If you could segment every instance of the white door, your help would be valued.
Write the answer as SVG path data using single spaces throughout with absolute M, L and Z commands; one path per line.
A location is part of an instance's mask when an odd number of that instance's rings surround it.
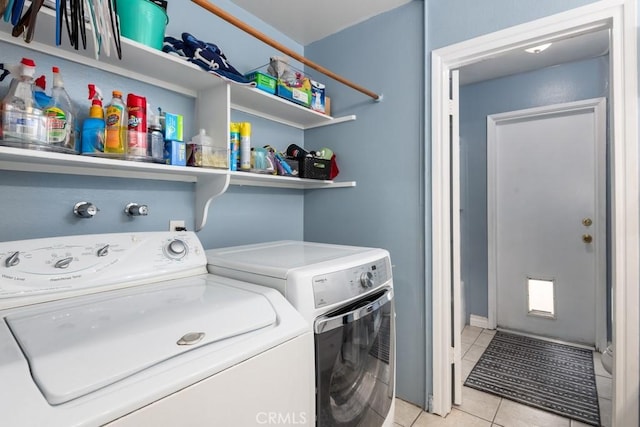
M 596 339 L 604 339 L 604 301 L 606 257 L 605 188 L 605 98 L 488 116 L 488 161 L 489 275 L 490 287 L 495 284 L 497 327 L 557 339 L 569 342 L 596 345 Z

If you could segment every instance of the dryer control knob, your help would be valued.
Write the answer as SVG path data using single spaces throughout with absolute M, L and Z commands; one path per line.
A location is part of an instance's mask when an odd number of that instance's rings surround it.
M 370 272 L 366 272 L 361 274 L 360 279 L 360 283 L 363 288 L 370 288 L 374 285 L 373 274 Z
M 179 259 L 184 257 L 187 253 L 187 245 L 181 240 L 177 239 L 172 241 L 167 245 L 166 249 L 167 255 L 171 258 Z

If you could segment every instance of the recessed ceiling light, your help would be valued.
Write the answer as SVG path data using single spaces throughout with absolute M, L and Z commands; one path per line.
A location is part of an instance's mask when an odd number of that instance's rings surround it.
M 547 43 L 545 44 L 540 45 L 527 49 L 525 49 L 526 52 L 535 54 L 540 53 L 547 49 L 547 48 L 551 46 L 552 43 Z

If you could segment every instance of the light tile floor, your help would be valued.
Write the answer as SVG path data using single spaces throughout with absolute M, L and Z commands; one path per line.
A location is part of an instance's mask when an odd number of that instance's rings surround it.
M 451 427 L 586 427 L 586 424 L 543 411 L 467 387 L 463 387 L 463 404 L 455 407 L 447 417 L 443 417 L 425 412 L 420 408 L 400 399 L 396 399 L 395 427 L 438 427 L 442 426 Z M 465 379 L 488 345 L 495 332 L 472 326 L 466 326 L 462 334 L 463 375 Z M 611 427 L 611 391 L 612 379 L 602 366 L 599 353 L 594 352 L 594 363 L 601 415 L 601 423 L 603 427 Z

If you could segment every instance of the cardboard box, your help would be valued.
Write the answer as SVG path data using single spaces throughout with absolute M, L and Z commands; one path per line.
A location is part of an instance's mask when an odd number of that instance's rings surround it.
M 181 141 L 165 141 L 164 159 L 166 164 L 180 166 L 186 166 L 186 143 Z
M 257 88 L 269 93 L 274 94 L 276 93 L 276 85 L 277 79 L 274 77 L 262 72 L 258 71 L 254 71 L 245 75 L 246 78 L 252 81 L 256 82 L 256 86 Z
M 165 113 L 165 121 L 164 136 L 165 140 L 170 141 L 184 141 L 183 116 L 181 115 L 170 113 Z
M 276 89 L 276 95 L 301 105 L 308 107 L 311 105 L 311 86 L 309 78 L 304 77 L 299 87 L 297 83 L 293 84 L 286 82 L 282 79 L 278 79 Z

